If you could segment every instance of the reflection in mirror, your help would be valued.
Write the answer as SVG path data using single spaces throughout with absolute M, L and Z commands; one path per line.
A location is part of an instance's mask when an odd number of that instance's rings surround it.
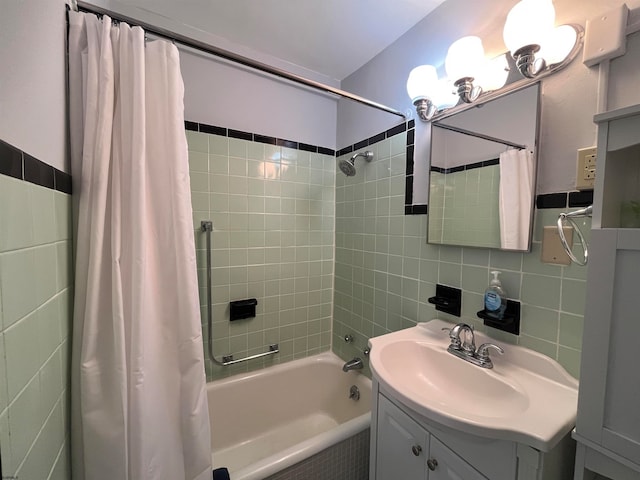
M 535 190 L 536 156 L 539 110 L 539 82 L 526 87 L 445 117 L 432 123 L 431 134 L 429 208 L 427 241 L 431 243 L 492 248 L 527 252 L 530 248 Z

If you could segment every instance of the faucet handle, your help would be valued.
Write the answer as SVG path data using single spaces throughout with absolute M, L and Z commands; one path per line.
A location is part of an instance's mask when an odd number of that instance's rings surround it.
M 491 364 L 491 360 L 489 356 L 489 350 L 492 349 L 496 350 L 500 355 L 504 354 L 504 349 L 497 345 L 490 343 L 483 343 L 477 350 L 476 354 L 478 359 L 482 362 L 485 362 Z

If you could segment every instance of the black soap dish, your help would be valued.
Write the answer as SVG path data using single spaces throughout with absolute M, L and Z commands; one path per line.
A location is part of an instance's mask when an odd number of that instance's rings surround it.
M 230 302 L 230 321 L 232 321 L 249 318 L 255 317 L 256 313 L 257 299 L 251 298 L 252 299 L 239 300 Z
M 461 289 L 438 284 L 436 286 L 436 296 L 428 298 L 428 302 L 435 305 L 436 310 L 451 314 L 452 315 L 460 317 L 461 315 Z
M 520 332 L 520 317 L 521 305 L 519 301 L 507 300 L 506 310 L 501 317 L 495 315 L 484 310 L 478 311 L 476 315 L 484 321 L 484 325 L 504 331 L 518 336 Z

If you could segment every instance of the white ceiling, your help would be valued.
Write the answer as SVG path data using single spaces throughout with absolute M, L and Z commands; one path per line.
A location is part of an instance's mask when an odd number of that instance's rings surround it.
M 233 43 L 305 68 L 337 80 L 343 79 L 358 69 L 396 40 L 445 0 L 178 0 L 120 0 L 123 4 L 142 9 L 225 39 Z

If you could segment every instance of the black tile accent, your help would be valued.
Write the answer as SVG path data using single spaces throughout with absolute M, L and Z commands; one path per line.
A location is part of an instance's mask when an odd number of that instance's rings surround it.
M 278 140 L 274 137 L 255 134 L 253 136 L 253 140 L 257 142 L 262 143 L 273 145 L 276 145 L 277 141 Z
M 293 141 L 280 139 L 276 139 L 276 145 L 283 147 L 294 149 L 298 149 L 298 143 Z
M 383 132 L 371 137 L 366 141 L 368 141 L 368 145 L 372 145 L 381 141 L 385 139 L 386 137 L 385 133 Z
M 318 147 L 316 146 L 311 145 L 302 143 L 298 143 L 298 148 L 301 150 L 310 152 L 314 152 L 314 153 L 318 151 Z
M 482 162 L 471 163 L 473 164 L 468 164 L 464 166 L 464 170 L 470 170 L 474 169 L 481 168 L 484 166 L 484 162 L 480 161 Z
M 390 129 L 389 129 L 385 132 L 387 137 L 388 138 L 400 133 L 405 132 L 407 128 L 407 126 L 406 122 L 404 122 L 400 124 Z
M 2 174 L 16 178 L 21 179 L 23 178 L 22 160 L 22 152 L 10 145 L 0 140 L 0 174 Z
M 336 152 L 332 149 L 312 145 L 263 135 L 215 126 L 189 121 L 185 121 L 185 129 L 205 133 L 258 142 L 311 152 L 334 156 Z M 381 137 L 384 138 L 384 133 Z
M 199 125 L 197 122 L 185 121 L 185 129 L 191 131 L 199 131 Z
M 412 129 L 415 128 L 415 119 L 410 119 L 407 126 L 408 129 Z
M 461 165 L 456 167 L 448 168 L 446 171 L 447 174 L 451 173 L 455 173 L 466 170 L 466 166 L 465 165 Z
M 228 135 L 230 138 L 234 138 L 246 140 L 251 141 L 253 140 L 253 134 L 246 132 L 237 130 L 229 129 L 228 130 Z M 273 137 L 269 137 L 273 139 L 273 143 L 275 144 L 275 140 Z M 256 141 L 258 141 L 257 138 Z
M 562 193 L 542 194 L 537 196 L 536 202 L 536 206 L 538 209 L 559 208 L 565 208 L 567 204 L 567 193 L 566 192 Z
M 440 167 L 435 166 L 431 166 L 430 169 L 430 171 L 446 174 L 446 169 L 444 169 Z
M 318 153 L 331 156 L 336 156 L 336 154 L 335 150 L 323 147 L 318 147 Z
M 406 140 L 407 145 L 413 145 L 415 142 L 415 129 L 411 129 L 407 131 L 407 142 Z
M 416 205 L 418 204 L 410 206 L 412 207 L 412 209 L 411 214 L 416 215 L 421 215 L 428 214 L 428 205 Z
M 413 175 L 407 175 L 405 179 L 405 205 L 410 205 L 412 204 L 413 194 Z
M 24 154 L 24 180 L 41 186 L 53 189 L 55 185 L 54 176 L 54 168 L 27 154 Z
M 56 169 L 54 172 L 55 190 L 68 194 L 72 194 L 72 179 L 71 175 Z
M 412 175 L 414 172 L 414 145 L 408 145 L 406 148 L 406 175 Z
M 412 205 L 405 205 L 405 215 L 411 215 L 412 213 Z
M 583 207 L 588 206 L 593 204 L 593 190 L 587 190 L 584 191 L 569 192 L 568 197 L 568 207 Z
M 354 152 L 356 150 L 359 150 L 369 145 L 368 139 L 359 142 L 353 145 Z
M 215 126 L 204 124 L 199 124 L 199 131 L 203 133 L 214 134 L 216 135 L 227 136 L 227 129 L 222 127 Z
M 349 146 L 343 148 L 337 152 L 336 156 L 339 157 L 348 153 L 354 152 L 353 151 L 353 146 Z
M 499 158 L 494 158 L 496 159 L 487 160 L 482 162 L 482 165 L 483 167 L 490 166 L 498 165 L 500 163 Z

